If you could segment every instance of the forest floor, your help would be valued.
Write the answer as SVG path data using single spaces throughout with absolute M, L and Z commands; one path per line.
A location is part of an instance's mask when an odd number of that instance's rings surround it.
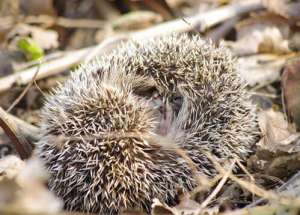
M 138 39 L 170 34 L 174 32 L 181 33 L 197 34 L 216 43 L 228 47 L 236 58 L 241 77 L 247 82 L 247 89 L 251 95 L 251 100 L 258 106 L 258 120 L 262 138 L 256 145 L 256 152 L 251 156 L 246 164 L 237 163 L 243 171 L 237 175 L 233 174 L 230 168 L 217 166 L 219 173 L 211 182 L 191 193 L 182 195 L 179 205 L 171 208 L 154 199 L 152 214 L 279 214 L 300 214 L 300 208 L 300 51 L 300 1 L 278 0 L 160 0 L 131 1 L 127 0 L 115 1 L 96 0 L 84 1 L 36 0 L 0 0 L 0 214 L 78 214 L 62 211 L 62 202 L 46 188 L 47 175 L 38 159 L 30 157 L 35 143 L 39 137 L 40 110 L 46 97 L 59 82 L 63 82 L 77 65 L 88 62 L 95 57 L 109 52 L 121 43 L 129 39 Z M 137 214 L 138 212 L 128 211 L 123 214 Z

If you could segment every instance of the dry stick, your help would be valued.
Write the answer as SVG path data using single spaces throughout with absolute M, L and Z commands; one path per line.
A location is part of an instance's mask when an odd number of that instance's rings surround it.
M 300 171 L 294 175 L 286 182 L 281 185 L 276 191 L 280 193 L 285 193 L 285 194 L 290 191 L 293 191 L 295 194 L 295 184 L 297 187 L 297 182 L 300 181 Z M 264 202 L 266 199 L 261 198 L 254 202 L 246 206 L 246 208 L 251 208 L 256 206 Z
M 244 173 L 249 177 L 252 182 L 255 182 L 255 179 L 251 174 L 246 168 L 239 160 L 240 159 L 236 159 L 237 166 L 238 165 L 241 169 L 241 171 L 242 169 Z
M 233 30 L 233 28 L 240 18 L 239 16 L 231 18 L 229 20 L 225 21 L 222 25 L 218 26 L 218 27 L 207 34 L 206 37 L 210 39 L 215 42 L 219 42 L 218 41 L 229 33 L 232 28 Z
M 210 195 L 201 203 L 200 208 L 202 208 L 202 209 L 206 207 L 210 202 L 220 191 L 222 187 L 223 187 L 227 180 L 230 174 L 231 174 L 236 162 L 235 159 L 230 166 L 229 169 L 224 175 L 222 179 Z
M 104 28 L 109 24 L 105 21 L 103 21 L 96 19 L 71 19 L 63 17 L 56 17 L 45 15 L 42 15 L 38 16 L 22 16 L 14 17 L 12 16 L 0 17 L 1 22 L 0 25 L 0 30 L 5 30 L 10 28 L 14 26 L 15 24 L 19 23 L 34 24 L 32 25 L 41 24 L 46 25 L 47 27 L 55 25 L 60 26 L 66 28 L 89 28 L 100 29 Z
M 251 11 L 261 9 L 262 5 L 260 4 L 260 0 L 252 0 L 250 1 L 245 1 L 238 3 L 218 8 L 214 10 L 194 16 L 186 18 L 187 21 L 192 24 L 188 25 L 181 19 L 178 19 L 160 24 L 156 26 L 129 34 L 127 38 L 142 39 L 163 35 L 170 34 L 174 32 L 186 32 L 195 29 L 199 25 L 201 31 L 205 30 L 205 29 L 221 22 L 228 19 Z M 58 59 L 49 62 L 42 65 L 39 73 L 36 78 L 37 80 L 53 75 L 57 74 L 72 66 L 81 62 L 85 55 L 91 52 L 95 48 L 100 46 L 93 46 L 93 47 L 82 49 L 77 51 L 73 51 Z M 14 84 L 18 83 L 23 84 L 27 84 L 31 80 L 36 70 L 35 68 L 31 68 L 6 77 L 0 79 L 0 93 L 5 91 L 11 88 Z M 101 53 L 101 48 L 98 54 Z M 120 42 L 118 39 L 116 42 Z M 102 47 L 105 49 L 107 47 Z
M 197 168 L 196 164 L 195 164 L 187 153 L 187 152 L 182 149 L 173 147 L 174 152 L 175 152 L 185 160 L 190 168 L 193 175 L 197 181 L 197 183 L 200 187 L 202 185 L 206 186 L 210 186 L 211 183 L 210 182 L 206 177 L 197 170 Z
M 42 95 L 43 95 L 45 99 L 47 95 L 46 96 L 46 92 L 45 94 L 41 88 L 40 88 L 36 81 L 37 80 L 34 80 L 34 84 L 36 88 L 41 94 Z
M 117 36 L 105 39 L 105 40 L 94 47 L 88 54 L 85 58 L 84 63 L 87 63 L 93 59 L 101 53 L 102 54 L 109 53 L 114 49 L 115 49 L 117 45 L 118 45 L 122 42 L 124 42 L 129 38 L 125 35 L 117 35 Z
M 192 24 L 187 25 L 180 19 L 164 23 L 142 31 L 135 32 L 129 35 L 130 38 L 141 39 L 148 38 L 149 36 L 153 37 L 174 32 L 185 32 L 194 29 L 199 25 L 202 32 L 207 28 L 227 19 L 250 11 L 262 8 L 259 0 L 253 0 L 237 4 L 234 4 L 219 8 L 215 10 L 188 18 L 188 21 Z M 71 52 L 73 53 L 68 53 L 63 57 L 41 65 L 40 72 L 36 75 L 36 68 L 28 69 L 0 79 L 0 93 L 10 89 L 15 83 L 26 84 L 33 80 L 37 80 L 59 73 L 80 62 L 86 55 L 92 51 L 92 57 L 100 53 L 104 50 L 107 50 L 107 46 L 111 46 L 113 42 L 120 42 L 119 37 L 115 41 L 109 42 L 105 41 L 106 45 L 99 45 L 92 48 L 87 48 Z M 11 138 L 16 147 L 17 150 L 22 158 L 29 156 L 27 144 L 23 137 L 19 141 L 16 134 L 7 126 L 7 122 L 0 117 L 2 121 L 2 126 L 6 128 L 6 132 Z M 21 142 L 24 142 L 24 149 L 20 148 L 22 147 Z M 87 60 L 92 59 L 89 56 Z
M 30 156 L 32 151 L 32 147 L 30 144 L 23 135 L 22 135 L 17 126 L 14 122 L 0 106 L 0 125 L 6 134 L 10 139 L 14 145 L 15 148 L 19 155 L 20 155 L 21 159 L 25 159 L 29 157 Z
M 300 207 L 300 198 L 294 198 L 283 196 L 281 196 L 274 192 L 265 190 L 257 186 L 257 185 L 238 178 L 234 175 L 230 173 L 229 178 L 233 181 L 234 181 L 252 193 L 260 197 L 267 199 L 276 201 L 282 204 L 289 205 L 295 207 Z M 218 171 L 223 174 L 226 174 L 226 171 L 210 153 L 205 153 L 207 157 L 215 166 Z
M 22 92 L 14 101 L 6 111 L 9 113 L 20 101 L 26 94 L 30 88 L 33 84 L 36 78 L 39 71 L 40 67 L 38 67 L 33 77 L 32 78 L 32 79 L 24 89 Z
M 6 114 L 6 119 L 10 119 L 9 120 L 14 122 L 16 126 L 18 131 L 20 131 L 20 135 L 21 133 L 24 137 L 33 142 L 39 140 L 40 132 L 39 128 L 29 123 L 18 118 L 11 114 L 7 113 Z
M 211 187 L 211 183 L 205 175 L 198 171 L 198 167 L 190 157 L 186 151 L 180 148 L 175 144 L 174 144 L 172 139 L 168 137 L 159 135 L 146 134 L 142 135 L 151 143 L 155 143 L 168 150 L 170 150 L 174 152 L 185 160 L 187 164 L 190 169 L 193 176 L 196 180 L 198 185 L 207 187 L 207 186 Z
M 88 19 L 72 19 L 61 17 L 53 17 L 45 15 L 40 15 L 42 16 L 31 16 L 25 17 L 24 22 L 30 24 L 47 24 L 51 26 L 55 24 L 56 25 L 67 28 L 104 28 L 107 24 L 105 21 Z
M 140 39 L 148 38 L 149 36 L 153 37 L 163 35 L 170 34 L 174 32 L 186 32 L 190 31 L 194 29 L 198 29 L 202 32 L 209 28 L 230 18 L 238 16 L 242 14 L 247 13 L 251 11 L 262 9 L 263 7 L 260 0 L 248 0 L 239 3 L 231 4 L 226 6 L 220 7 L 216 9 L 190 17 L 185 18 L 191 25 L 187 25 L 182 19 L 178 19 L 160 24 L 151 28 L 133 33 L 131 35 L 133 38 Z
M 67 69 L 72 66 L 78 64 L 83 58 L 84 60 L 84 56 L 92 50 L 91 48 L 86 48 L 76 51 L 68 52 L 62 57 L 41 65 L 40 66 L 40 70 L 36 78 L 36 80 L 37 80 L 53 75 L 57 74 Z M 22 84 L 26 84 L 30 82 L 36 72 L 36 67 L 32 67 L 34 68 L 27 69 L 13 74 L 0 79 L 0 93 L 5 91 L 9 89 L 15 84 L 17 83 Z

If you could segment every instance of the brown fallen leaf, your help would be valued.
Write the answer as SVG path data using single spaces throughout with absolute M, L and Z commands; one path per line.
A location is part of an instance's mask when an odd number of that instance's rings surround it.
M 281 15 L 281 16 L 285 17 L 294 21 L 299 21 L 300 19 L 300 12 L 299 14 L 300 8 L 300 1 L 298 0 L 292 0 L 294 1 L 288 0 L 262 0 L 262 2 L 267 9 Z
M 54 8 L 53 1 L 54 0 L 42 0 L 44 1 L 36 0 L 20 0 L 20 5 L 22 9 L 26 14 L 35 15 L 43 14 L 52 15 L 52 16 L 57 14 Z
M 291 51 L 289 48 L 289 40 L 285 39 L 283 35 L 279 29 L 275 27 L 268 27 L 264 29 L 258 29 L 254 30 L 241 38 L 235 42 L 224 42 L 232 50 L 235 55 L 241 56 L 245 55 L 261 53 L 284 54 L 290 53 Z
M 263 54 L 265 55 L 256 55 L 244 57 L 240 57 L 238 60 L 239 68 L 238 72 L 239 72 L 241 76 L 246 82 L 249 86 L 253 86 L 257 84 L 262 85 L 266 83 L 271 83 L 280 79 L 280 71 L 284 64 L 286 60 L 284 57 L 280 57 L 272 55 L 267 55 Z
M 289 20 L 279 15 L 270 12 L 264 11 L 265 12 L 261 12 L 250 14 L 249 18 L 243 19 L 237 23 L 236 27 L 237 39 L 241 39 L 243 37 L 247 35 L 251 32 L 258 30 L 263 30 L 269 27 L 274 27 L 278 29 L 285 39 L 289 36 L 291 30 Z
M 0 17 L 9 16 L 14 16 L 18 15 L 19 11 L 19 0 L 1 0 L 0 3 Z
M 288 63 L 287 64 L 284 69 L 281 80 L 282 87 L 283 101 L 284 102 L 289 121 L 295 123 L 297 126 L 299 130 L 300 126 L 300 58 L 296 58 Z
M 273 153 L 284 152 L 289 153 L 300 152 L 300 133 L 297 133 L 293 127 L 285 120 L 284 116 L 281 112 L 277 112 L 273 110 L 267 110 L 259 113 L 258 117 L 258 121 L 262 134 L 262 138 L 257 145 L 261 148 L 265 150 Z

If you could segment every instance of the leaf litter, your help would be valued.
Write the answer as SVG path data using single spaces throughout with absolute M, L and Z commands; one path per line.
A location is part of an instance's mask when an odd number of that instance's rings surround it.
M 179 204 L 173 208 L 153 199 L 152 214 L 284 214 L 297 214 L 300 210 L 300 135 L 299 131 L 300 103 L 300 69 L 299 46 L 300 42 L 299 9 L 300 1 L 275 0 L 249 1 L 252 8 L 241 14 L 235 13 L 229 16 L 220 13 L 235 4 L 244 4 L 242 0 L 187 1 L 183 0 L 127 1 L 114 2 L 106 1 L 64 1 L 48 0 L 42 3 L 37 0 L 1 0 L 0 5 L 0 80 L 9 77 L 13 84 L 1 88 L 0 97 L 0 106 L 6 111 L 13 104 L 9 114 L 0 114 L 0 119 L 11 119 L 14 123 L 14 128 L 5 120 L 1 125 L 15 132 L 17 139 L 20 135 L 29 141 L 38 139 L 39 113 L 45 98 L 56 84 L 65 80 L 73 66 L 83 62 L 89 52 L 88 60 L 99 54 L 111 51 L 120 42 L 128 39 L 132 36 L 148 37 L 150 32 L 157 35 L 163 35 L 169 24 L 176 21 L 176 31 L 198 34 L 200 30 L 203 37 L 214 35 L 213 39 L 226 45 L 237 58 L 240 74 L 247 84 L 253 102 L 257 104 L 258 120 L 263 137 L 257 142 L 255 153 L 251 156 L 246 164 L 239 164 L 237 160 L 229 160 L 227 165 L 221 167 L 214 157 L 210 156 L 219 173 L 215 178 L 208 180 L 202 178 L 202 184 L 192 193 L 182 193 Z M 67 212 L 63 210 L 63 203 L 47 187 L 47 175 L 40 160 L 36 159 L 34 155 L 27 160 L 21 160 L 12 140 L 4 130 L 0 130 L 0 214 L 79 214 L 75 212 Z M 190 23 L 190 18 L 202 13 L 204 18 L 207 11 L 215 12 L 216 16 L 210 16 L 208 22 Z M 49 65 L 46 70 L 41 69 L 43 76 L 35 75 L 38 67 L 45 64 Z M 241 170 L 238 174 L 232 172 L 232 163 L 239 165 Z M 127 211 L 123 214 L 141 214 L 136 211 Z M 66 62 L 67 57 L 69 62 L 58 67 L 58 62 Z M 34 60 L 42 57 L 43 63 Z M 20 82 L 25 73 L 27 78 Z M 165 24 L 165 28 L 158 27 Z

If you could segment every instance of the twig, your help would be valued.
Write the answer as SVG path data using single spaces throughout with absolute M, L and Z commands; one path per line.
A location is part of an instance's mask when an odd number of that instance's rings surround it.
M 38 66 L 37 70 L 32 78 L 32 79 L 24 89 L 22 92 L 14 101 L 6 111 L 9 113 L 20 101 L 26 94 L 35 81 L 36 78 L 38 73 L 39 73 L 40 66 L 39 68 Z
M 0 30 L 6 30 L 12 27 L 17 23 L 36 24 L 40 24 L 44 25 L 48 27 L 56 25 L 59 26 L 66 28 L 90 28 L 99 29 L 105 28 L 105 26 L 109 24 L 105 21 L 100 20 L 96 19 L 73 19 L 62 17 L 56 17 L 45 15 L 42 15 L 38 16 L 22 16 L 14 17 L 12 16 L 0 17 L 1 21 L 0 26 Z
M 43 95 L 45 99 L 46 97 L 46 95 L 37 83 L 35 79 L 34 82 L 34 84 L 36 88 L 41 94 L 42 95 Z
M 39 128 L 20 119 L 11 114 L 7 113 L 6 112 L 6 117 L 11 121 L 13 121 L 17 128 L 17 131 L 21 134 L 28 140 L 34 142 L 39 140 L 40 132 Z
M 22 159 L 26 159 L 30 157 L 32 151 L 32 147 L 31 145 L 22 134 L 18 129 L 17 125 L 10 118 L 4 110 L 0 107 L 0 125 L 6 134 L 10 139 L 19 155 L 21 158 Z
M 255 179 L 246 168 L 237 158 L 236 161 L 236 162 L 238 166 L 239 166 L 242 171 L 243 169 L 243 171 L 250 179 L 254 184 L 255 180 Z
M 297 192 L 298 191 L 294 190 L 297 185 L 298 182 L 299 184 L 300 178 L 300 171 L 297 173 L 291 178 L 286 182 L 280 186 L 277 190 L 277 192 L 282 193 L 286 193 L 291 191 L 297 193 Z M 265 199 L 260 199 L 245 207 L 247 208 L 251 208 L 257 206 L 267 200 Z M 297 186 L 299 187 L 299 185 Z M 297 189 L 299 190 L 299 188 Z
M 265 199 L 273 200 L 278 202 L 282 204 L 289 205 L 295 207 L 300 207 L 300 198 L 293 198 L 285 196 L 280 195 L 274 192 L 265 190 L 259 187 L 255 184 L 238 178 L 235 175 L 231 174 L 229 176 L 230 179 L 254 194 Z M 226 171 L 217 161 L 210 153 L 205 153 L 208 159 L 214 164 L 216 169 L 222 174 L 226 174 Z
M 217 42 L 222 38 L 227 35 L 237 22 L 240 18 L 238 15 L 237 17 L 235 17 L 231 18 L 223 23 L 215 29 L 214 29 L 207 34 L 206 37 L 210 39 L 215 42 Z
M 249 92 L 249 95 L 259 96 L 266 97 L 271 99 L 275 99 L 279 97 L 275 94 L 268 93 L 256 92 Z
M 187 32 L 194 29 L 198 26 L 200 26 L 200 31 L 203 31 L 208 28 L 223 21 L 236 16 L 255 10 L 261 9 L 262 5 L 260 4 L 260 0 L 249 0 L 238 3 L 218 8 L 218 9 L 206 12 L 192 17 L 186 18 L 191 25 L 187 25 L 182 19 L 178 19 L 160 24 L 156 26 L 140 31 L 134 32 L 128 35 L 128 39 L 132 38 L 137 39 L 143 39 L 156 36 L 170 34 L 174 32 L 180 33 L 181 32 Z M 66 55 L 58 59 L 49 62 L 42 65 L 39 73 L 36 78 L 36 80 L 47 77 L 52 75 L 57 74 L 80 62 L 84 59 L 84 56 L 91 52 L 95 48 L 100 46 L 94 46 L 92 47 L 66 53 Z M 31 80 L 35 73 L 36 68 L 31 68 L 8 76 L 0 79 L 0 93 L 5 91 L 9 89 L 16 83 L 23 84 L 27 84 Z M 120 42 L 120 40 L 116 39 L 116 43 Z M 108 47 L 102 47 L 104 50 Z
M 117 36 L 110 38 L 105 39 L 102 43 L 100 43 L 91 50 L 85 58 L 84 63 L 86 63 L 88 62 L 97 56 L 98 56 L 101 54 L 109 53 L 110 52 L 118 45 L 122 42 L 124 42 L 129 38 L 125 35 L 117 35 Z
M 68 52 L 62 57 L 41 65 L 40 66 L 40 70 L 36 78 L 36 80 L 60 73 L 61 72 L 67 69 L 72 66 L 78 64 L 83 58 L 84 60 L 84 56 L 88 54 L 91 49 L 92 48 L 86 48 L 76 51 Z M 17 83 L 22 84 L 26 84 L 30 82 L 36 72 L 36 67 L 33 67 L 5 77 L 0 79 L 0 93 L 5 91 L 11 88 L 13 85 Z
M 67 28 L 104 28 L 107 24 L 105 21 L 88 19 L 70 19 L 62 17 L 53 17 L 45 15 L 40 15 L 42 16 L 29 16 L 24 18 L 24 22 L 30 24 L 46 24 L 50 26 L 56 25 Z
M 231 174 L 236 162 L 235 159 L 230 166 L 229 169 L 224 175 L 222 179 L 218 184 L 211 194 L 202 202 L 200 206 L 202 209 L 206 207 L 210 202 L 220 191 L 222 187 L 223 187 L 227 180 L 230 174 Z
M 202 32 L 208 28 L 213 26 L 226 20 L 240 15 L 252 11 L 262 9 L 263 7 L 260 0 L 248 0 L 237 3 L 217 8 L 217 9 L 209 11 L 208 12 L 199 14 L 191 17 L 185 18 L 191 25 L 187 25 L 182 19 L 178 19 L 160 24 L 145 30 L 140 31 L 132 33 L 131 36 L 132 38 L 141 39 L 148 38 L 149 36 L 153 37 L 161 35 L 172 34 L 170 33 L 176 32 L 180 33 L 183 32 L 187 32 L 197 28 Z

